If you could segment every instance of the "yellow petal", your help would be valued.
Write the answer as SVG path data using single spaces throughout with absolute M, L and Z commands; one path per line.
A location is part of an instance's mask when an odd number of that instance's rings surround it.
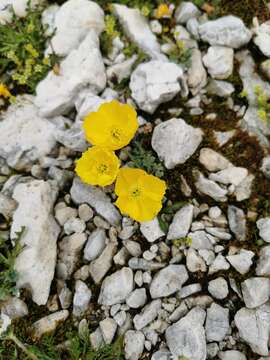
M 119 171 L 117 178 L 115 187 L 115 191 L 116 195 L 120 195 L 127 196 L 136 183 L 138 183 L 140 177 L 144 176 L 145 172 L 143 170 L 134 168 L 121 168 Z
M 83 153 L 81 158 L 76 162 L 76 166 L 75 171 L 82 181 L 88 184 L 94 185 L 105 186 L 112 184 L 115 180 L 120 166 L 120 162 L 116 155 L 113 152 L 106 149 L 94 146 Z
M 166 183 L 166 182 L 152 175 L 145 173 L 145 175 L 144 176 L 140 178 L 140 184 L 143 190 L 143 193 L 147 195 L 150 198 L 154 200 L 159 201 L 162 199 L 165 194 L 166 188 L 167 188 Z
M 97 112 L 92 112 L 85 117 L 83 125 L 87 139 L 91 144 L 105 147 L 111 150 L 117 150 L 127 145 L 134 136 L 138 128 L 138 123 L 136 111 L 128 104 L 122 104 L 116 100 L 102 104 L 99 108 Z

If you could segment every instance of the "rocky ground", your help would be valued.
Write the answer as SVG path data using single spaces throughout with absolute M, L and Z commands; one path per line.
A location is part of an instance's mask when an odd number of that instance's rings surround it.
M 254 0 L 254 12 L 248 14 L 250 3 L 235 17 L 227 6 L 225 14 L 217 11 L 219 5 L 202 2 L 171 2 L 163 9 L 153 2 L 138 9 L 134 3 L 124 1 L 108 6 L 107 1 L 70 0 L 57 4 L 46 4 L 41 18 L 50 38 L 44 53 L 57 55 L 59 61 L 37 85 L 33 94 L 25 94 L 21 87 L 11 103 L 3 102 L 0 117 L 0 217 L 2 255 L 10 261 L 0 261 L 2 274 L 0 287 L 1 335 L 0 359 L 103 359 L 200 360 L 209 359 L 236 360 L 269 359 L 270 322 L 270 33 L 269 10 L 266 5 L 258 9 Z M 132 104 L 138 112 L 140 125 L 134 141 L 118 153 L 122 163 L 140 167 L 164 179 L 168 188 L 161 213 L 152 221 L 139 223 L 121 215 L 114 204 L 115 197 L 112 186 L 101 188 L 83 184 L 74 173 L 74 162 L 87 147 L 82 126 L 83 117 L 112 99 Z M 2 0 L 0 4 L 0 21 L 7 25 L 11 20 L 10 3 L 18 17 L 27 16 L 26 1 Z M 71 351 L 76 335 L 93 350 Z M 52 335 L 54 353 L 45 353 L 43 341 Z M 116 343 L 120 351 L 102 358 L 100 348 L 112 353 Z M 43 353 L 32 350 L 33 346 L 42 348 Z

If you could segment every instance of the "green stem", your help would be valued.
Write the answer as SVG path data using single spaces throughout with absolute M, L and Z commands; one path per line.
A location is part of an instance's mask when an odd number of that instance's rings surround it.
M 11 334 L 8 335 L 7 338 L 8 339 L 14 342 L 31 360 L 39 360 L 34 354 L 29 351 L 26 347 L 15 335 L 11 333 Z

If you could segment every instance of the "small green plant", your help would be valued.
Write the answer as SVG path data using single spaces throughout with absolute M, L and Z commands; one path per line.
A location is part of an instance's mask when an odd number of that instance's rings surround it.
M 163 36 L 163 41 L 170 44 L 172 47 L 172 49 L 169 54 L 169 59 L 173 62 L 178 63 L 185 66 L 186 68 L 190 67 L 191 62 L 192 48 L 188 48 L 185 46 L 185 42 L 182 40 L 178 40 L 175 42 L 167 36 Z
M 4 79 L 6 83 L 13 83 L 13 86 L 21 87 L 28 92 L 33 93 L 38 82 L 45 77 L 47 73 L 52 66 L 54 56 L 48 57 L 44 57 L 44 52 L 48 38 L 45 35 L 45 30 L 43 27 L 41 19 L 42 13 L 42 9 L 37 9 L 33 10 L 29 9 L 28 14 L 25 18 L 19 18 L 14 15 L 10 24 L 6 25 L 0 24 L 0 78 Z
M 172 241 L 173 245 L 177 247 L 185 246 L 189 246 L 188 247 L 192 245 L 192 238 L 187 236 L 188 237 L 179 238 L 181 239 L 176 239 Z
M 22 250 L 22 247 L 20 243 L 20 239 L 23 234 L 25 229 L 23 227 L 20 232 L 18 232 L 15 241 L 14 239 L 15 246 L 11 250 L 7 242 L 11 240 L 0 237 L 0 301 L 5 300 L 8 296 L 17 294 L 16 283 L 18 275 L 14 267 L 16 258 Z
M 256 96 L 256 100 L 258 105 L 258 115 L 261 120 L 270 124 L 270 103 L 269 98 L 264 92 L 260 85 L 256 86 L 255 85 L 254 91 Z
M 136 168 L 140 168 L 145 170 L 146 172 L 154 175 L 160 178 L 162 178 L 163 177 L 165 173 L 165 169 L 163 165 L 157 158 L 151 150 L 145 150 L 141 144 L 137 141 L 135 141 L 135 145 L 131 152 L 128 155 L 131 160 L 132 166 Z
M 105 29 L 101 36 L 100 43 L 101 41 L 101 49 L 103 53 L 107 55 L 111 52 L 112 48 L 113 39 L 118 36 L 120 36 L 120 33 L 118 29 L 118 23 L 116 17 L 112 14 L 107 14 L 105 17 Z

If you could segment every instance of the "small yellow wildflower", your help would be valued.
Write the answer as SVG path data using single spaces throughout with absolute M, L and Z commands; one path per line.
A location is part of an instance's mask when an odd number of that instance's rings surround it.
M 25 45 L 25 48 L 28 53 L 35 59 L 39 57 L 39 53 L 38 52 L 33 46 L 31 43 L 29 43 Z
M 0 83 L 0 97 L 8 98 L 11 97 L 11 94 L 6 86 L 2 83 Z
M 103 146 L 111 150 L 117 150 L 127 145 L 134 136 L 138 128 L 138 123 L 136 111 L 133 107 L 127 104 L 122 104 L 114 99 L 112 102 L 102 104 L 99 108 L 97 112 L 93 112 L 85 117 L 83 126 L 84 128 L 87 140 L 93 145 Z
M 94 185 L 105 186 L 112 184 L 115 180 L 120 166 L 120 162 L 114 152 L 103 148 L 94 146 L 90 148 L 85 152 L 83 153 L 81 158 L 77 161 L 75 171 L 82 181 L 88 184 Z
M 259 118 L 263 121 L 266 121 L 267 117 L 267 114 L 265 110 L 261 109 L 258 110 L 258 114 Z
M 171 12 L 169 6 L 167 4 L 163 3 L 159 5 L 155 12 L 155 17 L 158 19 L 164 18 L 167 17 L 167 18 L 171 16 Z
M 115 204 L 120 209 L 123 214 L 126 214 L 137 221 L 148 221 L 153 219 L 161 209 L 162 205 L 162 199 L 166 190 L 166 182 L 154 176 L 147 174 L 144 170 L 131 168 L 120 168 L 116 181 L 115 192 L 118 198 Z

